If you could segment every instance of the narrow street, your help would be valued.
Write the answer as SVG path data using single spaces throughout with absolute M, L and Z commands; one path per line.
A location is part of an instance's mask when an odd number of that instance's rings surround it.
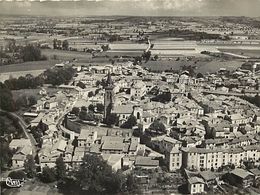
M 32 147 L 32 153 L 33 157 L 35 157 L 37 153 L 37 149 L 36 145 L 37 143 L 34 138 L 32 134 L 29 133 L 27 128 L 28 126 L 22 118 L 15 113 L 11 112 L 8 112 L 19 120 L 19 124 L 20 124 L 22 128 L 24 133 L 29 140 L 30 140 Z
M 32 154 L 34 158 L 36 155 L 37 149 L 36 145 L 37 143 L 32 135 L 32 134 L 29 133 L 27 127 L 29 125 L 26 125 L 25 121 L 19 116 L 15 113 L 13 112 L 7 112 L 3 110 L 0 109 L 0 112 L 7 113 L 8 113 L 19 120 L 19 123 L 22 128 L 23 131 L 26 137 L 30 140 L 32 147 Z

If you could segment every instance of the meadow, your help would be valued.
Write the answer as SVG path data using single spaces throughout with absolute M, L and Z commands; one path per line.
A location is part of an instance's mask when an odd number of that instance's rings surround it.
M 46 49 L 42 49 L 42 54 L 48 57 L 48 59 L 56 59 L 65 60 L 82 59 L 91 59 L 91 54 L 85 52 L 73 51 L 60 50 Z
M 153 71 L 160 71 L 160 72 L 168 70 L 180 70 L 184 66 L 191 66 L 196 67 L 195 71 L 198 73 L 204 73 L 202 74 L 209 73 L 213 73 L 217 71 L 221 68 L 225 68 L 230 71 L 238 69 L 243 63 L 242 61 L 238 61 L 232 60 L 234 61 L 214 60 L 193 60 L 189 61 L 185 60 L 181 60 L 177 61 L 173 60 L 162 60 L 160 61 L 150 61 L 146 63 L 143 63 L 142 66 L 149 69 Z
M 47 60 L 45 61 L 36 61 L 28 62 L 13 64 L 8 65 L 0 66 L 0 73 L 12 72 L 25 71 L 41 70 L 46 69 L 53 67 L 56 63 L 59 63 L 59 60 Z
M 232 53 L 240 55 L 242 55 L 254 58 L 260 58 L 260 48 L 258 49 L 253 49 L 255 50 L 251 49 L 219 49 L 219 51 L 224 52 Z

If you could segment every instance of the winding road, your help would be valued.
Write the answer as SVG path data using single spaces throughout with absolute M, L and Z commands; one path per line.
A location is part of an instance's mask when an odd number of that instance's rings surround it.
M 13 112 L 8 112 L 0 109 L 0 112 L 9 114 L 13 116 L 14 118 L 18 119 L 18 122 L 22 129 L 26 137 L 30 140 L 32 147 L 32 153 L 33 157 L 35 157 L 37 153 L 37 149 L 36 145 L 37 143 L 34 138 L 32 134 L 29 133 L 27 128 L 28 126 L 22 118 L 15 113 Z

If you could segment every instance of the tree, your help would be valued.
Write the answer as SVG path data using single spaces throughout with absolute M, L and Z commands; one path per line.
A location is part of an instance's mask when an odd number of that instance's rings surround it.
M 81 109 L 81 111 L 87 111 L 88 110 L 86 106 L 82 106 Z
M 69 42 L 66 40 L 65 39 L 62 43 L 62 49 L 64 50 L 68 50 L 69 46 Z
M 133 192 L 137 191 L 138 188 L 137 183 L 133 175 L 134 174 L 130 174 L 128 175 L 127 176 L 126 183 L 126 187 L 128 192 Z
M 144 60 L 145 58 L 145 62 L 148 62 L 151 56 L 151 51 L 146 51 L 148 52 L 144 52 L 142 56 L 143 58 Z
M 101 89 L 100 90 L 99 88 L 95 90 L 95 95 L 97 95 Z
M 79 116 L 80 110 L 78 107 L 73 107 L 71 113 L 77 115 L 75 116 Z
M 87 113 L 86 116 L 85 120 L 90 121 L 94 121 L 95 120 L 94 113 L 90 111 L 90 112 Z
M 154 122 L 150 125 L 149 129 L 152 130 L 156 131 L 157 133 L 160 132 L 165 133 L 166 132 L 166 128 L 164 124 L 158 120 L 154 120 Z
M 28 155 L 27 154 L 26 159 L 24 163 L 25 172 L 26 172 L 28 177 L 33 178 L 36 174 L 36 167 L 34 159 L 32 155 Z
M 85 89 L 86 87 L 86 85 L 80 81 L 80 82 L 76 85 L 82 89 Z
M 6 49 L 10 52 L 15 52 L 17 49 L 16 43 L 15 39 L 7 39 L 7 44 Z
M 121 125 L 121 128 L 126 128 L 130 129 L 134 127 L 137 123 L 137 120 L 135 116 L 131 114 L 125 123 Z
M 92 104 L 91 103 L 88 107 L 88 110 L 94 112 L 95 110 L 95 106 Z
M 113 113 L 108 115 L 106 120 L 106 124 L 111 126 L 117 124 L 118 122 L 118 118 L 116 114 Z
M 131 191 L 136 191 L 137 187 L 136 182 L 133 175 L 124 176 L 121 171 L 114 172 L 112 169 L 102 157 L 97 155 L 85 154 L 82 160 L 83 161 L 78 170 L 72 173 L 72 177 L 67 177 L 60 181 L 58 185 L 59 190 L 66 194 L 76 193 L 81 194 L 117 194 L 124 191 L 133 192 Z
M 23 47 L 20 53 L 21 53 L 21 57 L 25 62 L 28 61 L 38 61 L 42 59 L 41 52 L 41 50 L 39 48 L 32 45 L 28 45 L 24 47 Z
M 41 181 L 45 183 L 50 183 L 56 181 L 56 179 L 55 172 L 53 168 L 52 169 L 47 166 L 43 168 L 42 173 L 40 176 Z
M 89 192 L 96 193 L 110 193 L 114 194 L 119 192 L 122 191 L 122 186 L 124 179 L 123 175 L 118 172 L 116 173 L 113 172 L 111 166 L 108 165 L 101 157 L 94 155 L 85 155 L 83 158 L 83 162 L 79 169 L 79 170 L 76 174 L 77 181 L 80 183 L 81 188 Z
M 43 131 L 38 127 L 33 127 L 32 126 L 31 131 L 32 134 L 39 146 L 41 146 L 42 142 Z
M 53 49 L 57 49 L 57 39 L 54 39 L 53 42 Z
M 81 110 L 81 112 L 79 114 L 79 119 L 84 120 L 86 120 L 87 111 L 83 110 Z
M 140 56 L 136 56 L 134 59 L 134 61 L 133 65 L 136 65 L 141 63 L 142 61 L 142 57 Z
M 66 166 L 62 157 L 60 155 L 60 157 L 56 159 L 56 174 L 58 179 L 62 179 L 66 177 Z
M 5 85 L 0 82 L 0 108 L 7 111 L 14 111 L 15 109 L 15 105 L 12 94 L 10 90 L 10 89 L 7 88 L 6 85 Z
M 165 92 L 161 94 L 160 94 L 153 98 L 151 99 L 154 101 L 158 101 L 164 103 L 170 102 L 171 100 L 171 93 L 169 92 Z
M 61 40 L 57 40 L 57 49 L 61 49 L 62 47 L 62 41 Z
M 102 45 L 101 47 L 103 51 L 108 51 L 109 49 L 109 45 L 107 43 L 106 45 Z
M 204 78 L 203 74 L 202 73 L 198 73 L 197 76 L 197 78 Z
M 32 95 L 30 96 L 29 96 L 28 100 L 29 102 L 30 107 L 31 106 L 36 104 L 37 102 L 36 97 Z
M 26 179 L 26 175 L 24 171 L 19 170 L 17 171 L 13 171 L 9 173 L 8 177 L 10 177 L 12 179 L 17 179 L 21 180 Z
M 18 97 L 18 99 L 16 101 L 15 106 L 16 104 L 16 109 L 20 109 L 21 107 L 25 107 L 25 109 L 28 105 L 27 97 L 24 95 L 20 97 Z
M 160 58 L 159 57 L 158 55 L 155 55 L 154 58 L 156 61 Z
M 93 90 L 92 92 L 91 90 L 88 94 L 89 99 L 90 98 L 94 96 Z
M 76 70 L 75 69 L 71 67 L 66 67 L 68 68 L 56 69 L 48 69 L 44 72 L 42 76 L 45 78 L 45 83 L 48 84 L 53 84 L 51 85 L 55 86 L 63 84 L 66 84 L 72 79 L 76 72 Z
M 97 80 L 96 82 L 96 86 L 97 88 L 100 84 L 101 86 L 101 81 L 99 80 Z
M 96 105 L 97 111 L 98 112 L 102 113 L 104 110 L 104 105 L 101 103 L 99 103 Z
M 0 138 L 0 146 L 1 150 L 0 161 L 0 169 L 3 170 L 9 166 L 12 158 L 12 152 L 9 147 L 9 145 L 4 139 Z

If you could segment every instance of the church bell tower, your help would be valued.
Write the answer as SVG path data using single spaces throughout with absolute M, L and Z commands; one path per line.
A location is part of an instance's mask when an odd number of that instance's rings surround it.
M 109 72 L 107 76 L 106 86 L 105 86 L 104 103 L 104 118 L 105 122 L 107 118 L 111 113 L 112 108 L 113 110 L 114 102 L 114 87 L 110 72 Z

